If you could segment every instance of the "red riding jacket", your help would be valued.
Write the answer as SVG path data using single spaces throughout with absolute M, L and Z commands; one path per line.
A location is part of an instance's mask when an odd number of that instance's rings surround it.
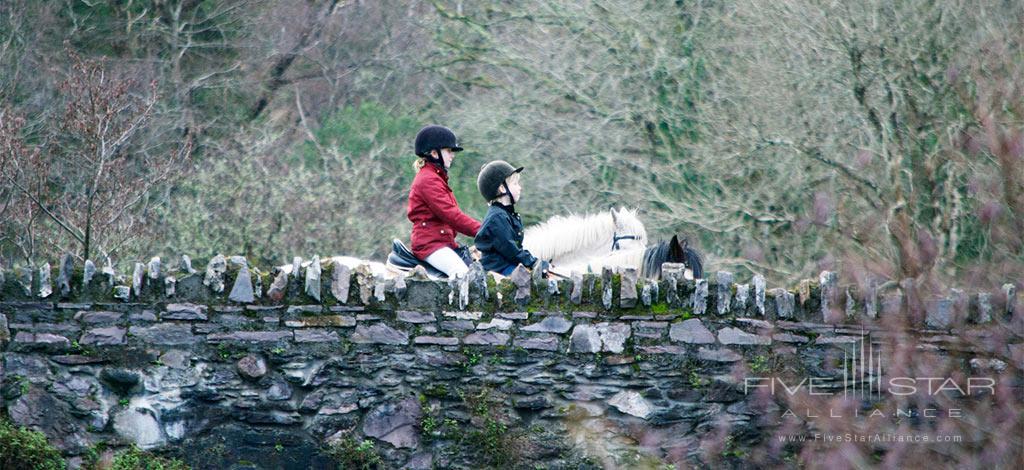
M 448 175 L 434 164 L 427 164 L 418 171 L 413 181 L 409 195 L 408 218 L 413 224 L 411 239 L 411 249 L 416 257 L 424 259 L 435 251 L 444 247 L 457 248 L 455 241 L 456 232 L 475 237 L 480 227 L 481 223 L 461 211 L 452 191 L 448 185 Z

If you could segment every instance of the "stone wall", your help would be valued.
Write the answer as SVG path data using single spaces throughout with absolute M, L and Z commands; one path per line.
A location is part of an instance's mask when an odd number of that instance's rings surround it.
M 923 297 L 910 282 L 864 290 L 841 286 L 833 272 L 799 284 L 795 289 L 768 288 L 760 276 L 740 285 L 730 273 L 714 272 L 708 280 L 683 281 L 678 266 L 666 265 L 662 281 L 639 280 L 635 271 L 574 276 L 571 280 L 534 279 L 523 269 L 497 285 L 476 266 L 466 278 L 450 282 L 431 281 L 417 275 L 391 280 L 376 278 L 364 267 L 353 269 L 316 258 L 281 269 L 260 270 L 239 257 L 217 256 L 199 273 L 186 257 L 169 268 L 157 259 L 137 265 L 129 277 L 91 265 L 75 267 L 68 256 L 58 266 L 0 272 L 0 393 L 4 412 L 16 423 L 42 430 L 75 462 L 99 443 L 113 448 L 130 444 L 178 455 L 198 468 L 327 468 L 335 463 L 322 449 L 331 442 L 349 459 L 379 455 L 385 468 L 630 466 L 647 461 L 705 465 L 725 462 L 737 466 L 777 428 L 780 403 L 753 399 L 744 388 L 744 375 L 789 372 L 837 378 L 836 357 L 866 341 L 879 347 L 913 340 L 923 350 L 964 358 L 965 369 L 975 365 L 1020 371 L 1024 358 L 1020 335 L 990 341 L 993 325 L 1019 327 L 1021 298 L 1011 283 L 996 292 L 951 291 L 947 297 Z M 883 320 L 899 316 L 908 319 L 897 330 Z M 834 391 L 846 385 L 833 381 L 826 386 Z

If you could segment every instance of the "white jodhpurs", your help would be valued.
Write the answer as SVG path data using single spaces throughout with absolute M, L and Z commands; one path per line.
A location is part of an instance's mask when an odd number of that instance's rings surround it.
M 424 260 L 432 266 L 445 273 L 449 278 L 453 278 L 457 275 L 464 275 L 468 272 L 468 268 L 463 260 L 455 251 L 448 247 L 444 247 L 435 251 L 428 256 Z

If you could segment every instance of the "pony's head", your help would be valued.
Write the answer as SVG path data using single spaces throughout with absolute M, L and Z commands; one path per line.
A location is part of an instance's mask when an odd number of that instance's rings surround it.
M 637 249 L 647 246 L 647 234 L 644 225 L 637 216 L 637 209 L 628 209 L 624 208 L 614 209 L 613 207 L 610 211 L 614 227 L 614 233 L 612 242 L 611 251 Z
M 677 263 L 683 263 L 687 269 L 687 278 L 698 279 L 703 277 L 703 260 L 700 254 L 689 246 L 686 237 L 681 240 L 675 234 L 670 241 L 662 241 L 646 250 L 643 259 L 641 267 L 642 275 L 648 278 L 661 278 L 662 264 L 666 262 Z

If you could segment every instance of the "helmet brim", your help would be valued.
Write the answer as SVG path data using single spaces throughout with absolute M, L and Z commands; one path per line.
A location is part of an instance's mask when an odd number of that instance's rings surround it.
M 512 173 L 512 174 L 519 173 L 523 171 L 525 167 L 517 167 Z
M 452 152 L 460 152 L 464 150 L 462 147 L 457 146 L 455 147 L 451 147 Z

